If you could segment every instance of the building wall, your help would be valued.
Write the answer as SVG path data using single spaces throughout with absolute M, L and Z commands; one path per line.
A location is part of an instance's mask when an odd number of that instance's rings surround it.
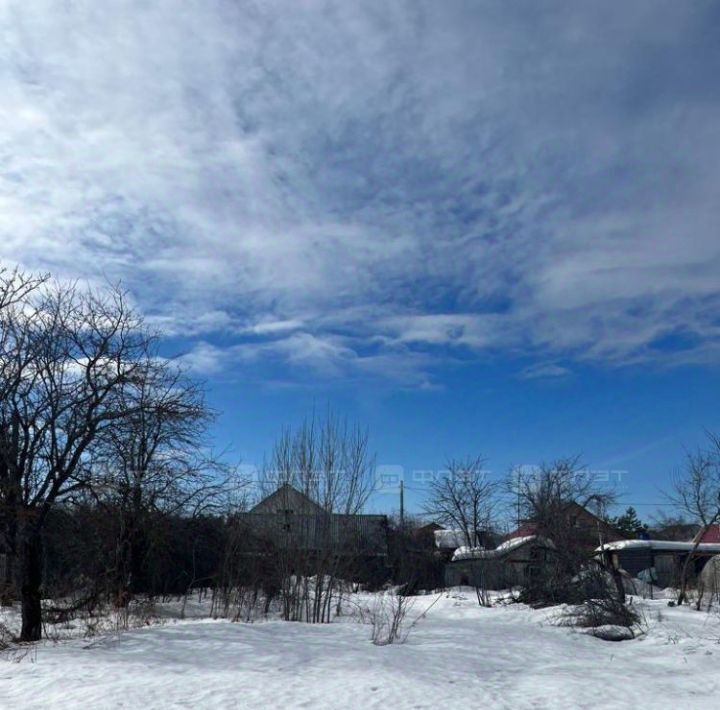
M 615 552 L 618 566 L 624 570 L 632 577 L 638 577 L 643 571 L 654 568 L 655 578 L 654 585 L 665 588 L 678 585 L 682 569 L 687 553 L 680 551 L 669 551 L 646 549 L 626 549 Z M 697 554 L 690 567 L 689 572 L 690 581 L 693 582 L 702 569 L 709 557 L 707 554 Z
M 525 584 L 530 567 L 534 563 L 530 556 L 533 548 L 529 545 L 525 545 L 510 552 L 502 558 L 488 559 L 474 559 L 460 560 L 448 563 L 445 568 L 445 586 L 454 586 L 467 585 L 481 587 L 487 589 L 498 590 Z

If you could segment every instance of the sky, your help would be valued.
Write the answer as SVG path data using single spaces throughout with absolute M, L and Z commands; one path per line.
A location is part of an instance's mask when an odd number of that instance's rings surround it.
M 3 0 L 0 8 L 0 262 L 94 284 L 122 282 L 150 325 L 163 331 L 162 349 L 207 383 L 209 403 L 221 413 L 214 432 L 216 446 L 249 468 L 260 462 L 281 429 L 327 407 L 368 427 L 379 465 L 404 476 L 410 510 L 422 507 L 425 471 L 440 471 L 449 457 L 483 454 L 492 476 L 503 477 L 509 468 L 574 455 L 617 485 L 621 505 L 634 504 L 642 516 L 655 511 L 672 473 L 709 430 L 720 431 L 720 41 L 720 3 L 631 0 L 623 3 L 546 0 L 300 2 L 221 0 L 122 0 L 112 1 Z M 376 511 L 397 508 L 396 490 L 389 485 L 370 501 Z

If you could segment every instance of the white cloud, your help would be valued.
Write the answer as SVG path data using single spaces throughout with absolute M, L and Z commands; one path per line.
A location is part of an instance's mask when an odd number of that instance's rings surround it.
M 73 277 L 124 279 L 153 321 L 177 335 L 206 339 L 193 350 L 194 367 L 222 368 L 226 350 L 235 358 L 262 351 L 325 377 L 422 371 L 443 359 L 425 348 L 533 353 L 542 363 L 555 357 L 619 364 L 641 360 L 717 362 L 720 294 L 720 199 L 720 112 L 718 18 L 712 9 L 671 2 L 631 2 L 618 9 L 563 1 L 545 5 L 408 3 L 249 3 L 206 0 L 104 3 L 10 0 L 0 8 L 0 122 L 0 259 Z M 674 332 L 686 336 L 690 347 L 669 354 L 654 345 Z M 214 351 L 209 342 L 218 331 L 238 342 Z
M 568 368 L 561 366 L 556 363 L 549 362 L 547 363 L 540 363 L 528 367 L 521 371 L 520 376 L 523 379 L 555 379 L 567 377 L 571 372 Z

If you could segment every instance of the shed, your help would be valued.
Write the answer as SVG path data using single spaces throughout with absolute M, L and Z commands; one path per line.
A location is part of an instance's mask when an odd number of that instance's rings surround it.
M 696 545 L 693 541 L 684 542 L 650 539 L 652 540 L 627 540 L 611 542 L 597 548 L 596 553 L 610 554 L 614 565 L 632 576 L 662 587 L 672 586 L 678 583 L 680 571 L 688 555 L 693 553 L 695 557 L 693 568 L 693 576 L 697 576 L 709 558 L 720 553 L 720 542 L 702 542 Z
M 487 589 L 503 589 L 526 584 L 528 578 L 549 561 L 554 546 L 552 542 L 536 535 L 522 537 L 516 537 L 507 540 L 494 549 L 472 548 L 464 547 L 457 549 L 451 561 L 445 567 L 445 581 L 447 586 L 467 585 L 481 587 Z

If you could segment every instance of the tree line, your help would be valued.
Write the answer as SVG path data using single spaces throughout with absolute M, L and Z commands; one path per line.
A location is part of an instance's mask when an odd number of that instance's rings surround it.
M 312 532 L 322 543 L 312 555 L 282 534 L 254 542 L 240 514 L 248 491 L 230 468 L 212 455 L 208 432 L 215 418 L 202 389 L 176 362 L 160 355 L 159 341 L 119 287 L 96 289 L 56 281 L 48 276 L 0 270 L 0 539 L 1 543 L 0 600 L 5 606 L 19 600 L 22 614 L 21 641 L 40 640 L 43 627 L 43 599 L 67 597 L 77 604 L 91 604 L 102 598 L 122 609 L 138 594 L 171 594 L 205 584 L 224 591 L 227 606 L 232 593 L 281 600 L 286 619 L 328 620 L 332 603 L 364 558 L 362 549 L 348 550 L 330 525 Z M 531 597 L 561 601 L 588 561 L 586 541 L 581 541 L 566 512 L 569 503 L 606 509 L 615 497 L 582 471 L 576 458 L 560 459 L 531 472 L 515 471 L 506 482 L 490 481 L 484 474 L 482 457 L 451 461 L 446 475 L 431 483 L 425 514 L 461 533 L 468 548 L 483 544 L 478 535 L 493 528 L 502 488 L 516 507 L 517 519 L 533 520 L 537 536 L 554 542 L 552 575 L 538 575 L 526 592 Z M 374 461 L 368 449 L 368 433 L 329 414 L 280 435 L 265 470 L 264 493 L 286 482 L 317 503 L 327 516 L 350 516 L 361 511 L 372 489 Z M 675 477 L 671 497 L 678 509 L 707 528 L 720 520 L 720 440 L 711 437 L 709 447 L 689 456 L 687 467 Z M 410 589 L 441 584 L 441 568 L 431 538 L 420 540 L 403 520 L 388 529 L 388 561 L 374 576 L 375 584 L 391 578 Z M 632 510 L 614 522 L 638 535 L 645 529 Z M 248 554 L 252 545 L 264 545 L 265 556 Z M 688 579 L 684 571 L 680 601 Z

